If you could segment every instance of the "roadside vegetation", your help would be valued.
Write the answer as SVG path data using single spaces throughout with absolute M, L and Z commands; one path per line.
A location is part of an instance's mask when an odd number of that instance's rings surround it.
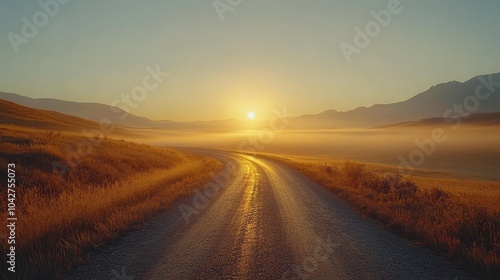
M 400 176 L 396 168 L 388 166 L 353 162 L 328 161 L 309 158 L 289 157 L 265 156 L 282 162 L 294 168 L 356 207 L 363 214 L 378 220 L 388 227 L 422 243 L 448 257 L 473 268 L 480 277 L 486 279 L 500 279 L 500 182 L 475 179 L 455 178 L 449 174 L 422 170 L 417 171 L 410 176 Z
M 0 165 L 2 169 L 0 179 L 2 186 L 6 185 L 6 172 L 8 163 L 16 163 L 16 214 L 18 218 L 16 225 L 17 236 L 16 243 L 16 275 L 18 279 L 47 279 L 60 278 L 75 265 L 86 260 L 91 249 L 96 248 L 118 237 L 125 231 L 135 228 L 148 218 L 167 208 L 176 200 L 192 193 L 193 189 L 199 188 L 210 179 L 211 174 L 223 168 L 221 163 L 213 159 L 171 149 L 161 148 L 104 138 L 96 138 L 99 144 L 86 151 L 76 160 L 68 160 L 71 147 L 77 147 L 85 138 L 81 134 L 47 131 L 0 124 Z M 2 188 L 0 194 L 1 208 L 5 210 L 7 205 L 6 188 Z M 53 162 L 72 168 L 70 170 L 54 172 Z M 0 259 L 2 271 L 6 271 L 6 257 L 4 253 Z M 0 211 L 0 220 L 6 221 L 7 211 Z M 2 250 L 7 251 L 7 243 L 2 239 Z M 2 229 L 2 234 L 7 233 L 7 229 Z

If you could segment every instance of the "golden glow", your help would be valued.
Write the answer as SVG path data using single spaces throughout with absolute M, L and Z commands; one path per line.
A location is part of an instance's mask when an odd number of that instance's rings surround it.
M 247 117 L 250 119 L 254 119 L 255 117 L 255 113 L 253 112 L 248 112 Z

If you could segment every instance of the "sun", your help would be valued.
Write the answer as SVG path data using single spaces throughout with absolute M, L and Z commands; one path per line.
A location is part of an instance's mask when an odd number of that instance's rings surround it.
M 248 112 L 247 117 L 250 119 L 254 119 L 255 117 L 255 113 L 253 112 Z

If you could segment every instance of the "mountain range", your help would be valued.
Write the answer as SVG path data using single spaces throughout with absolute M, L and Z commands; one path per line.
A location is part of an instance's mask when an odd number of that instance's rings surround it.
M 114 124 L 126 126 L 135 126 L 155 127 L 165 122 L 159 121 L 154 121 L 144 117 L 140 117 L 132 114 L 127 114 L 126 112 L 119 108 L 97 103 L 86 103 L 46 98 L 39 98 L 35 99 L 16 94 L 10 93 L 0 92 L 0 99 L 2 99 L 19 104 L 27 107 L 58 112 L 64 114 L 77 116 L 91 121 L 99 122 L 103 119 L 107 118 L 111 120 Z M 127 115 L 128 116 L 122 120 L 123 115 Z
M 455 81 L 439 84 L 405 101 L 388 104 L 379 104 L 368 107 L 360 107 L 353 110 L 342 112 L 330 110 L 317 114 L 291 117 L 287 129 L 319 129 L 342 128 L 365 128 L 412 122 L 424 119 L 435 118 L 442 118 L 447 111 L 450 117 L 460 116 L 455 112 L 458 105 L 467 114 L 500 112 L 500 72 L 495 74 L 479 76 L 462 83 Z M 127 113 L 119 108 L 97 103 L 85 103 L 46 98 L 35 99 L 11 93 L 0 92 L 0 98 L 9 101 L 28 107 L 59 112 L 63 114 L 71 115 L 98 122 L 104 119 L 109 119 L 113 124 L 132 127 L 147 127 L 173 130 L 234 129 L 249 128 L 250 124 L 248 121 L 239 121 L 234 119 L 213 121 L 182 122 L 164 121 L 157 121 Z M 493 85 L 493 92 L 486 98 L 478 98 L 475 92 L 486 93 Z M 265 126 L 266 122 L 259 124 Z
M 306 115 L 295 118 L 292 123 L 292 128 L 323 128 L 370 127 L 394 124 L 398 123 L 415 121 L 428 118 L 443 118 L 443 115 L 450 110 L 455 111 L 454 104 L 466 107 L 464 110 L 466 114 L 500 112 L 500 73 L 475 77 L 463 83 L 454 81 L 433 86 L 426 91 L 419 94 L 407 100 L 401 102 L 389 104 L 379 104 L 368 107 L 360 107 L 351 111 L 341 112 L 329 110 L 316 115 Z M 485 100 L 480 100 L 475 96 L 477 88 L 482 85 L 481 81 L 490 81 L 490 79 L 497 82 L 496 90 Z M 478 100 L 478 106 L 476 110 L 467 111 L 466 108 L 471 108 L 472 103 L 466 106 L 463 104 Z M 487 90 L 485 86 L 481 86 L 480 93 L 485 93 Z M 447 117 L 455 117 L 460 115 L 452 113 Z
M 0 99 L 0 124 L 19 126 L 28 129 L 33 129 L 31 128 L 53 131 L 61 131 L 76 132 L 80 133 L 84 131 L 92 132 L 104 130 L 115 135 L 132 135 L 124 127 L 118 126 L 111 126 L 111 124 L 104 125 L 103 123 L 99 123 L 72 115 L 63 114 L 58 112 L 46 110 L 36 109 L 24 106 L 8 101 Z

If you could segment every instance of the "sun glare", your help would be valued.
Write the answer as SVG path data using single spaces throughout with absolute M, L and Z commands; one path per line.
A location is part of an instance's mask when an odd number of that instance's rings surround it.
M 255 113 L 253 112 L 248 112 L 247 117 L 250 119 L 254 119 L 255 117 Z

